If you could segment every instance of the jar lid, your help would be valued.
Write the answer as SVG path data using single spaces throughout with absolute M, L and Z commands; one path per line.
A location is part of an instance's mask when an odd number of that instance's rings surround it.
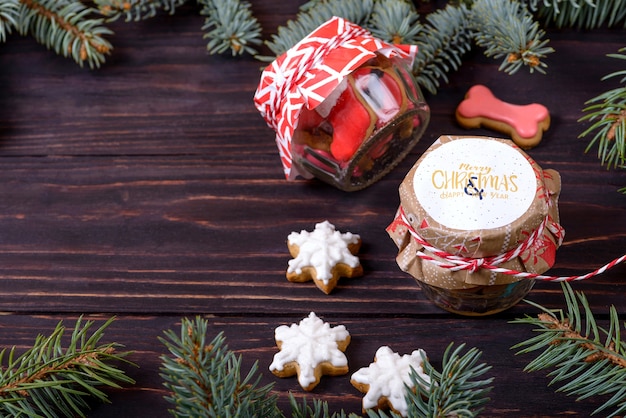
M 456 282 L 485 284 L 519 280 L 511 277 L 499 277 L 492 271 L 479 271 L 486 257 L 495 257 L 516 270 L 542 273 L 553 265 L 556 248 L 561 244 L 563 231 L 559 224 L 557 202 L 560 189 L 560 177 L 555 170 L 544 170 L 529 156 L 509 140 L 474 136 L 442 136 L 422 155 L 403 180 L 399 190 L 401 204 L 395 221 L 386 229 L 404 255 L 397 260 L 405 271 L 411 271 L 411 264 L 420 264 L 414 275 L 426 276 L 415 253 L 424 250 L 432 257 L 449 260 L 455 257 L 462 260 L 478 260 L 475 267 L 464 269 L 454 267 L 445 272 L 428 269 L 441 277 L 435 281 L 451 281 L 452 285 L 443 287 L 454 287 Z
M 392 45 L 374 37 L 366 30 L 339 17 L 333 17 L 321 25 L 298 43 L 275 60 L 263 71 L 260 82 L 254 96 L 255 105 L 268 124 L 276 133 L 276 141 L 286 177 L 291 180 L 300 174 L 292 164 L 291 141 L 302 108 L 314 109 L 328 97 L 347 75 L 378 53 L 388 57 L 397 57 L 405 61 L 407 65 L 411 65 L 417 52 L 417 45 Z

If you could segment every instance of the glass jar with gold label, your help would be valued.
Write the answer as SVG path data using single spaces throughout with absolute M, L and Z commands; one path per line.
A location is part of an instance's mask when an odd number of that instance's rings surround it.
M 443 309 L 465 315 L 486 315 L 502 311 L 516 304 L 532 289 L 533 280 L 525 277 L 545 272 L 554 264 L 557 249 L 561 244 L 564 232 L 559 223 L 558 198 L 561 183 L 559 173 L 550 169 L 544 170 L 525 153 L 510 141 L 496 138 L 463 136 L 442 136 L 425 152 L 409 172 L 400 186 L 400 204 L 394 220 L 387 228 L 387 232 L 399 248 L 397 262 L 401 269 L 415 277 L 427 297 Z

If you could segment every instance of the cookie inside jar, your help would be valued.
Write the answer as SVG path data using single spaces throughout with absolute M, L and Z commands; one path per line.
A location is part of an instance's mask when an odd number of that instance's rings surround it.
M 345 77 L 326 99 L 314 108 L 303 108 L 299 116 L 292 143 L 294 162 L 303 170 L 346 191 L 358 190 L 371 184 L 386 174 L 403 158 L 419 140 L 429 120 L 429 110 L 414 79 L 407 68 L 395 59 L 378 54 Z

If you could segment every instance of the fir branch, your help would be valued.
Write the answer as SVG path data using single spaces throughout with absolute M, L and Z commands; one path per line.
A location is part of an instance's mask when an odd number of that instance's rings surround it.
M 547 66 L 542 60 L 550 53 L 554 52 L 553 48 L 547 46 L 548 40 L 544 40 L 545 32 L 539 28 L 538 22 L 534 21 L 532 15 L 524 5 L 516 0 L 507 1 L 495 0 L 476 0 L 472 8 L 471 21 L 474 33 L 474 38 L 477 45 L 485 48 L 485 55 L 495 59 L 504 58 L 499 69 L 509 74 L 514 74 L 523 66 L 527 66 L 531 73 L 535 70 L 544 74 Z
M 161 373 L 165 387 L 173 393 L 165 398 L 176 407 L 169 412 L 178 417 L 223 417 L 227 416 L 246 417 L 280 417 L 281 415 L 276 405 L 276 396 L 269 393 L 273 385 L 258 386 L 262 375 L 258 375 L 258 366 L 256 362 L 245 378 L 241 378 L 241 357 L 237 357 L 229 349 L 221 332 L 210 343 L 206 339 L 208 322 L 197 316 L 195 321 L 183 318 L 179 337 L 172 329 L 165 332 L 165 338 L 159 338 L 174 357 L 161 356 L 162 364 Z
M 465 5 L 457 6 L 448 5 L 443 9 L 426 15 L 426 24 L 417 37 L 418 51 L 413 68 L 413 73 L 419 85 L 434 94 L 438 91 L 440 79 L 448 83 L 447 73 L 457 69 L 462 65 L 462 56 L 471 49 L 471 37 L 468 22 L 469 9 Z
M 0 42 L 6 42 L 6 35 L 11 33 L 13 28 L 17 27 L 17 22 L 19 14 L 19 0 L 7 0 L 0 2 Z
M 138 21 L 147 19 L 155 16 L 159 10 L 163 10 L 167 11 L 171 14 L 175 13 L 176 8 L 184 4 L 187 0 L 94 0 L 101 14 L 105 16 L 108 21 L 114 21 L 124 16 L 126 21 Z
M 289 395 L 290 404 L 292 411 L 291 418 L 357 418 L 359 415 L 353 414 L 347 415 L 344 410 L 331 413 L 327 402 L 317 399 L 313 399 L 312 403 L 312 407 L 307 398 L 304 396 L 299 404 L 291 392 Z
M 0 416 L 57 417 L 84 417 L 89 408 L 88 399 L 93 398 L 109 403 L 106 393 L 98 387 L 120 388 L 119 383 L 134 384 L 133 380 L 110 363 L 122 361 L 128 353 L 116 353 L 117 344 L 99 344 L 105 330 L 115 318 L 108 320 L 92 334 L 87 334 L 94 322 L 88 321 L 83 325 L 81 317 L 76 323 L 71 335 L 68 347 L 64 349 L 62 343 L 66 329 L 60 322 L 49 336 L 38 335 L 33 346 L 21 355 L 16 357 L 15 347 L 8 351 L 3 349 L 0 353 Z
M 265 44 L 277 56 L 289 49 L 330 17 L 340 16 L 369 30 L 375 36 L 389 42 L 397 43 L 418 44 L 419 51 L 412 71 L 420 86 L 435 94 L 442 80 L 447 83 L 447 74 L 458 69 L 461 65 L 463 55 L 470 50 L 472 41 L 484 48 L 487 56 L 504 59 L 499 69 L 511 74 L 526 66 L 532 71 L 545 72 L 546 64 L 541 60 L 554 49 L 547 46 L 548 41 L 542 39 L 545 35 L 523 4 L 516 0 L 504 2 L 500 0 L 476 0 L 470 10 L 463 2 L 448 5 L 444 8 L 427 15 L 425 26 L 420 23 L 418 13 L 412 4 L 403 0 L 370 0 L 363 2 L 356 0 L 345 1 L 337 0 L 311 0 L 302 6 L 295 20 L 287 22 L 286 26 L 279 27 L 276 35 Z M 262 61 L 272 61 L 275 57 L 256 57 Z
M 603 80 L 615 77 L 624 76 L 620 81 L 623 85 L 619 87 L 605 92 L 593 98 L 586 102 L 587 107 L 582 110 L 587 113 L 578 122 L 587 121 L 593 123 L 578 137 L 583 137 L 595 132 L 586 149 L 587 153 L 594 145 L 598 145 L 598 156 L 602 165 L 606 164 L 608 168 L 626 167 L 626 65 L 625 69 L 606 75 Z M 612 58 L 626 60 L 626 47 L 619 50 L 618 54 L 608 54 Z M 619 190 L 626 194 L 626 188 Z
M 402 0 L 379 0 L 375 2 L 369 23 L 371 34 L 378 38 L 394 44 L 416 44 L 417 36 L 423 28 L 419 21 L 419 15 L 412 3 Z
M 320 25 L 332 17 L 335 16 L 341 17 L 360 26 L 367 27 L 367 23 L 373 10 L 374 0 L 312 0 L 313 3 L 309 2 L 305 3 L 301 8 L 295 20 L 289 20 L 285 26 L 280 26 L 272 39 L 265 42 L 266 46 L 276 55 L 272 57 L 264 56 L 257 56 L 258 59 L 264 61 L 271 61 L 292 47 Z
M 539 5 L 537 0 L 530 1 L 530 9 L 538 12 L 538 16 L 548 24 L 553 24 L 559 28 L 568 27 L 583 29 L 595 29 L 604 26 L 610 27 L 617 26 L 621 24 L 626 28 L 626 0 L 571 0 L 567 1 L 559 0 L 543 0 Z
M 245 378 L 241 378 L 241 357 L 236 357 L 226 344 L 221 332 L 210 343 L 206 340 L 208 321 L 197 316 L 194 321 L 183 317 L 179 336 L 171 330 L 165 331 L 165 338 L 159 338 L 173 356 L 162 356 L 161 374 L 165 385 L 172 393 L 165 398 L 177 408 L 169 412 L 178 417 L 200 416 L 205 417 L 232 416 L 243 417 L 272 417 L 281 418 L 285 417 L 277 406 L 277 396 L 271 393 L 274 384 L 259 386 L 261 376 L 258 372 L 258 363 L 255 363 Z M 477 364 L 481 354 L 477 349 L 471 349 L 461 355 L 464 345 L 454 348 L 451 343 L 444 354 L 440 373 L 425 359 L 424 366 L 433 383 L 429 389 L 407 390 L 406 400 L 409 405 L 409 416 L 432 417 L 473 417 L 488 400 L 487 396 L 492 379 L 478 379 L 490 369 L 484 364 Z M 347 418 L 345 411 L 330 413 L 327 402 L 314 399 L 311 404 L 304 396 L 300 403 L 290 394 L 291 416 L 295 418 Z M 413 371 L 411 378 L 413 387 L 429 386 Z M 368 411 L 368 417 L 388 417 L 384 411 Z M 355 418 L 357 414 L 349 414 L 349 418 Z
M 525 371 L 535 371 L 547 369 L 555 369 L 548 374 L 552 379 L 550 384 L 561 384 L 559 390 L 580 400 L 596 396 L 604 396 L 608 398 L 593 414 L 612 409 L 608 416 L 616 416 L 626 412 L 626 343 L 621 340 L 621 323 L 615 307 L 611 306 L 609 313 L 609 330 L 599 326 L 583 293 L 573 291 L 569 283 L 563 282 L 562 286 L 566 302 L 566 310 L 550 310 L 536 304 L 530 303 L 542 311 L 537 317 L 527 317 L 513 321 L 513 323 L 534 325 L 539 334 L 514 346 L 520 354 L 539 350 L 540 354 L 526 366 Z
M 492 388 L 493 378 L 480 379 L 491 367 L 483 363 L 478 363 L 482 353 L 474 347 L 463 353 L 464 343 L 456 347 L 451 343 L 445 350 L 442 362 L 442 371 L 438 372 L 427 359 L 424 359 L 424 372 L 430 376 L 430 383 L 426 381 L 413 369 L 411 373 L 411 386 L 416 390 L 407 390 L 406 399 L 408 407 L 407 412 L 407 417 L 434 418 L 470 418 L 479 416 L 483 406 L 489 401 L 488 395 Z M 368 410 L 368 418 L 387 418 L 389 415 L 383 411 L 374 411 Z M 392 412 L 390 416 L 399 418 L 399 415 Z
M 98 10 L 86 6 L 79 1 L 69 0 L 20 0 L 21 5 L 18 20 L 18 31 L 24 35 L 29 33 L 39 42 L 52 49 L 58 54 L 71 58 L 82 67 L 86 61 L 91 68 L 99 67 L 104 61 L 106 55 L 110 53 L 112 46 L 103 36 L 112 34 L 111 30 L 102 25 L 104 19 L 91 17 Z
M 489 385 L 493 382 L 493 378 L 478 379 L 491 368 L 484 363 L 478 363 L 482 353 L 474 347 L 461 355 L 465 345 L 462 344 L 455 348 L 451 343 L 444 353 L 442 364 L 442 371 L 438 372 L 428 361 L 424 361 L 424 370 L 430 377 L 432 383 L 428 386 L 416 372 L 412 373 L 412 382 L 414 387 L 418 389 L 415 393 L 408 391 L 409 416 L 429 418 L 458 417 L 473 417 L 479 414 L 483 405 L 489 401 L 488 394 L 492 389 Z M 427 386 L 428 390 L 422 389 Z
M 253 55 L 258 53 L 251 45 L 261 45 L 261 26 L 256 18 L 252 15 L 250 2 L 236 0 L 198 0 L 203 6 L 201 14 L 206 16 L 203 28 L 206 32 L 203 37 L 209 39 L 207 47 L 210 54 L 220 54 L 230 50 L 233 56 L 240 55 L 246 52 Z

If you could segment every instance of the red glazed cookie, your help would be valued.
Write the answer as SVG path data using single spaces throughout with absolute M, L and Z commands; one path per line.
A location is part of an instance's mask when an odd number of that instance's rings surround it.
M 509 135 L 518 146 L 523 149 L 529 149 L 535 147 L 541 141 L 543 132 L 549 128 L 550 122 L 550 116 L 546 107 L 540 104 L 517 105 L 508 103 L 496 98 L 488 88 L 482 85 L 474 85 L 467 93 L 464 100 L 458 106 L 456 112 L 456 118 L 459 124 L 466 128 L 476 128 L 483 127 L 495 130 Z

